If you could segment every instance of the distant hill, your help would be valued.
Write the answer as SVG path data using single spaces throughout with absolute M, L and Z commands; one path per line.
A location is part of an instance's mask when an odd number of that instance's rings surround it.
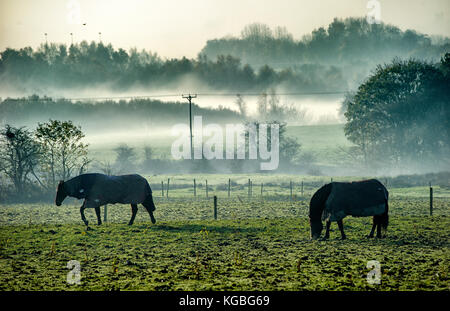
M 398 27 L 387 24 L 369 24 L 365 18 L 352 18 L 340 19 L 336 18 L 326 27 L 321 27 L 313 31 L 299 40 L 294 40 L 292 35 L 284 28 L 279 27 L 272 29 L 263 24 L 250 24 L 242 30 L 240 37 L 229 37 L 218 39 L 208 40 L 200 54 L 212 59 L 216 58 L 220 55 L 229 55 L 241 59 L 242 63 L 257 67 L 268 65 L 276 69 L 290 68 L 296 71 L 317 71 L 320 66 L 329 66 L 342 73 L 348 79 L 359 83 L 375 65 L 391 61 L 394 57 L 405 58 L 418 58 L 436 62 L 445 52 L 450 50 L 450 42 L 447 37 L 436 42 L 425 34 L 421 34 L 413 30 L 402 31 Z M 308 63 L 310 67 L 305 67 Z

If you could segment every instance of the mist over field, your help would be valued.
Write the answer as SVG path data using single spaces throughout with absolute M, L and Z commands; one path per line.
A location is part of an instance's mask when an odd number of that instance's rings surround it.
M 83 141 L 89 144 L 89 154 L 98 162 L 118 163 L 118 148 L 127 147 L 131 161 L 142 163 L 117 170 L 139 169 L 150 172 L 151 160 L 171 161 L 171 144 L 178 138 L 171 135 L 172 127 L 177 124 L 189 124 L 189 105 L 182 95 L 194 94 L 192 116 L 202 116 L 204 124 L 242 124 L 279 122 L 283 124 L 280 166 L 277 170 L 310 174 L 353 175 L 394 175 L 446 171 L 450 166 L 446 153 L 448 149 L 448 115 L 447 60 L 444 56 L 450 49 L 450 41 L 447 37 L 423 34 L 413 29 L 403 29 L 387 23 L 369 23 L 366 18 L 334 18 L 329 24 L 315 29 L 297 40 L 286 27 L 254 23 L 247 24 L 238 35 L 208 39 L 195 58 L 167 58 L 149 50 L 132 48 L 127 50 L 102 41 L 77 41 L 70 45 L 54 42 L 42 43 L 39 47 L 7 48 L 0 53 L 0 125 L 24 126 L 32 130 L 38 125 L 53 120 L 70 120 L 84 132 Z M 228 162 L 202 167 L 205 172 L 255 171 L 254 165 L 248 161 L 233 168 Z M 372 113 L 373 109 L 366 100 L 367 95 L 387 117 Z M 173 165 L 159 166 L 158 172 L 162 173 L 180 169 Z M 397 98 L 406 98 L 403 109 L 394 108 Z M 384 95 L 387 91 L 392 93 L 391 99 Z M 370 82 L 383 76 L 384 81 Z

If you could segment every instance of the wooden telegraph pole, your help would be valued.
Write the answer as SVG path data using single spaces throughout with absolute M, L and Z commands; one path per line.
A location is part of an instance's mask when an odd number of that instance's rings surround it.
M 191 159 L 194 159 L 193 144 L 192 124 L 192 99 L 197 97 L 196 93 L 195 95 L 187 94 L 189 95 L 182 95 L 182 98 L 188 99 L 189 103 L 189 116 L 190 134 L 190 143 Z

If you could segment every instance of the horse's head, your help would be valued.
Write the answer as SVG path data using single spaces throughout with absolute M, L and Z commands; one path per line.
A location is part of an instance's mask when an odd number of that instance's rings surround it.
M 314 240 L 319 238 L 321 234 L 321 232 L 323 228 L 322 222 L 320 219 L 316 220 L 311 220 L 310 218 L 310 238 Z
M 58 185 L 56 194 L 55 203 L 58 206 L 60 206 L 65 198 L 66 198 L 68 194 L 67 193 L 64 186 L 64 182 L 65 181 L 61 180 Z

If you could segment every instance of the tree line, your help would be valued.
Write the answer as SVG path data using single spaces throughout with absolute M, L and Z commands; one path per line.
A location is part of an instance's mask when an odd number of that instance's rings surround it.
M 17 98 L 7 98 L 0 102 L 0 123 L 13 123 L 17 125 L 31 125 L 51 119 L 63 120 L 68 118 L 81 125 L 86 129 L 91 129 L 99 132 L 120 127 L 134 128 L 138 127 L 142 128 L 143 124 L 151 126 L 170 126 L 176 123 L 186 123 L 190 106 L 185 102 L 164 102 L 148 98 L 124 100 L 73 100 L 62 98 L 55 98 L 44 96 L 32 95 L 27 97 Z M 202 116 L 210 122 L 218 123 L 235 122 L 241 121 L 243 117 L 240 113 L 225 107 L 209 108 L 201 107 L 194 103 L 192 107 L 194 113 Z
M 162 126 L 167 127 L 177 123 L 186 123 L 189 108 L 187 102 L 165 102 L 148 98 L 125 100 L 121 99 L 117 101 L 111 100 L 73 100 L 62 98 L 55 98 L 44 96 L 32 95 L 27 97 L 17 98 L 6 98 L 0 102 L 0 123 L 13 123 L 17 125 L 30 125 L 50 119 L 63 119 L 68 118 L 81 125 L 86 129 L 101 132 L 112 128 L 116 129 L 121 126 L 129 128 L 142 127 L 142 123 L 148 126 Z M 194 103 L 192 107 L 194 115 L 201 115 L 208 123 L 241 123 L 255 118 L 259 120 L 274 120 L 299 123 L 306 122 L 307 110 L 288 102 L 282 102 L 274 87 L 261 92 L 256 101 L 257 110 L 255 115 L 250 114 L 248 99 L 245 95 L 236 94 L 235 98 L 229 101 L 235 105 L 235 110 L 221 106 L 215 108 L 201 107 Z
M 101 86 L 120 91 L 127 90 L 133 87 L 143 87 L 150 89 L 177 87 L 185 79 L 196 80 L 204 87 L 237 91 L 263 91 L 271 87 L 279 86 L 292 91 L 327 91 L 346 90 L 357 86 L 376 65 L 391 61 L 394 57 L 436 60 L 450 48 L 450 40 L 446 38 L 432 38 L 412 30 L 401 31 L 397 26 L 385 24 L 369 24 L 365 18 L 336 18 L 326 27 L 320 27 L 296 41 L 286 28 L 282 27 L 271 28 L 264 24 L 255 23 L 246 26 L 242 31 L 240 37 L 229 37 L 208 40 L 205 46 L 195 59 L 181 58 L 164 59 L 154 52 L 133 48 L 128 51 L 100 42 L 82 42 L 69 45 L 56 43 L 43 43 L 36 49 L 29 47 L 17 49 L 7 48 L 0 53 L 0 81 L 4 87 L 27 93 L 35 92 L 46 93 L 54 89 L 61 90 L 74 88 L 97 87 Z
M 364 18 L 349 17 L 344 19 L 336 18 L 326 27 L 320 27 L 305 35 L 299 40 L 295 40 L 285 27 L 276 27 L 272 29 L 265 24 L 255 23 L 245 26 L 239 37 L 230 37 L 208 40 L 206 45 L 200 53 L 214 59 L 220 55 L 231 55 L 239 58 L 245 63 L 253 65 L 266 64 L 279 68 L 302 64 L 352 65 L 357 66 L 363 64 L 378 64 L 390 61 L 395 57 L 401 56 L 407 58 L 411 57 L 424 59 L 437 58 L 450 47 L 450 40 L 446 38 L 431 38 L 424 34 L 411 30 L 404 31 L 393 25 L 382 23 L 370 23 Z
M 255 67 L 242 63 L 239 58 L 228 55 L 220 55 L 212 59 L 200 54 L 196 59 L 189 59 L 184 57 L 180 59 L 163 59 L 156 54 L 145 50 L 139 51 L 133 48 L 128 52 L 120 48 L 116 49 L 110 44 L 84 41 L 80 43 L 70 45 L 51 43 L 45 43 L 35 50 L 30 47 L 18 49 L 7 48 L 0 53 L 0 81 L 4 87 L 24 93 L 30 93 L 39 90 L 45 94 L 55 89 L 59 91 L 73 88 L 104 87 L 118 91 L 123 91 L 132 88 L 140 88 L 152 89 L 176 87 L 186 78 L 197 81 L 203 88 L 207 87 L 219 90 L 248 91 L 261 91 L 273 86 L 282 85 L 288 89 L 300 91 L 332 91 L 346 89 L 347 84 L 342 80 L 339 71 L 321 66 L 315 66 L 313 75 L 309 72 L 295 72 L 289 69 L 279 71 L 267 65 Z
M 240 36 L 228 36 L 223 38 L 208 40 L 200 54 L 212 59 L 221 55 L 230 55 L 254 67 L 267 65 L 278 71 L 287 70 L 296 75 L 311 77 L 302 81 L 303 85 L 321 78 L 335 88 L 343 87 L 345 83 L 349 89 L 356 88 L 377 65 L 389 62 L 397 56 L 404 59 L 413 58 L 424 59 L 437 61 L 450 47 L 450 38 L 433 37 L 410 30 L 403 31 L 396 26 L 384 23 L 376 24 L 369 24 L 365 18 L 357 18 L 351 17 L 346 19 L 335 18 L 328 26 L 315 29 L 309 34 L 304 35 L 301 39 L 295 40 L 285 27 L 279 27 L 271 28 L 265 24 L 255 23 L 247 25 L 242 31 Z

